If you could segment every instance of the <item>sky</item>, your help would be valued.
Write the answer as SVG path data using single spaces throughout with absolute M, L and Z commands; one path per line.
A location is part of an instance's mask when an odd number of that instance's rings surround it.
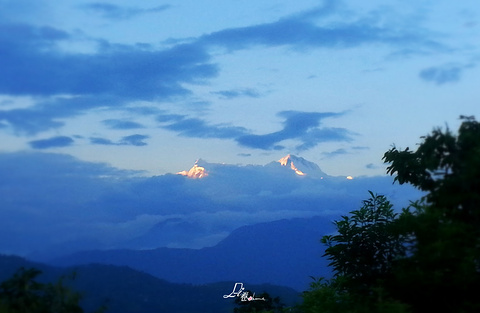
M 0 252 L 24 254 L 62 247 L 132 247 L 134 238 L 148 240 L 148 232 L 159 223 L 173 235 L 161 244 L 178 247 L 200 247 L 213 244 L 238 226 L 282 218 L 310 216 L 335 209 L 354 209 L 370 187 L 398 198 L 403 191 L 394 190 L 387 181 L 382 155 L 393 146 L 414 148 L 435 127 L 458 129 L 460 115 L 480 117 L 477 91 L 480 80 L 480 4 L 477 0 L 393 1 L 256 1 L 244 0 L 168 1 L 0 0 L 0 235 Z M 324 186 L 309 180 L 258 183 L 265 165 L 291 153 L 317 164 L 327 175 L 356 178 L 348 184 Z M 187 170 L 200 158 L 209 164 L 232 164 L 228 169 L 240 175 L 235 179 L 223 169 L 220 176 L 201 184 L 171 173 Z
M 117 1 L 113 2 L 33 0 L 0 0 L 0 52 L 0 127 L 1 153 L 28 151 L 68 154 L 84 161 L 101 162 L 122 169 L 143 171 L 144 175 L 159 175 L 189 169 L 198 157 L 216 163 L 245 164 L 264 164 L 290 153 L 301 156 L 320 165 L 325 172 L 336 175 L 385 175 L 381 157 L 393 145 L 402 148 L 415 146 L 421 136 L 438 127 L 458 128 L 460 115 L 479 115 L 480 108 L 475 91 L 480 80 L 479 16 L 480 6 L 477 1 L 328 1 L 184 1 L 180 2 L 142 1 Z

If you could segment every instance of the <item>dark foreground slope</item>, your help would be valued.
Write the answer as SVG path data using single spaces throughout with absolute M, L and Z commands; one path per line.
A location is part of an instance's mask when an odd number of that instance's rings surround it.
M 232 298 L 224 300 L 223 295 L 231 293 L 235 282 L 223 282 L 205 285 L 175 284 L 129 268 L 116 266 L 95 264 L 62 269 L 28 261 L 22 258 L 11 256 L 0 256 L 0 281 L 7 279 L 20 267 L 30 268 L 35 267 L 43 272 L 37 279 L 44 282 L 57 280 L 61 276 L 76 273 L 74 280 L 66 280 L 67 285 L 83 294 L 82 305 L 87 313 L 103 305 L 107 306 L 107 313 L 160 313 L 164 312 L 187 313 L 198 313 L 202 312 L 221 313 L 232 312 L 234 307 Z M 279 296 L 285 304 L 291 305 L 298 301 L 298 293 L 290 288 L 268 285 L 246 285 L 247 288 L 257 293 L 266 292 L 273 296 Z

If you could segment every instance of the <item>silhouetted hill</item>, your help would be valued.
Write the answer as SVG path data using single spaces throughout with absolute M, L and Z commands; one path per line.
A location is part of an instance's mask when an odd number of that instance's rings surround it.
M 126 265 L 172 282 L 183 283 L 203 284 L 221 281 L 238 281 L 251 284 L 258 284 L 267 283 L 292 287 L 299 291 L 306 290 L 311 280 L 310 276 L 329 276 L 328 263 L 322 256 L 324 248 L 318 240 L 324 235 L 334 231 L 330 219 L 321 217 L 282 220 L 242 227 L 234 231 L 225 239 L 213 247 L 198 249 L 183 249 L 161 248 L 150 250 L 120 250 L 88 251 L 77 253 L 57 259 L 50 263 L 56 265 L 67 266 L 94 263 L 121 265 Z
M 95 264 L 62 269 L 31 262 L 15 256 L 0 256 L 0 277 L 2 281 L 10 277 L 20 267 L 28 268 L 33 267 L 40 269 L 43 273 L 39 276 L 39 280 L 43 282 L 56 280 L 61 276 L 76 272 L 75 279 L 71 281 L 67 280 L 65 282 L 83 295 L 82 305 L 87 312 L 91 312 L 106 303 L 108 309 L 106 313 L 160 313 L 164 312 L 187 313 L 205 312 L 214 313 L 224 313 L 233 311 L 233 299 L 224 299 L 222 295 L 229 294 L 232 290 L 235 282 L 223 282 L 205 285 L 175 284 L 132 269 L 128 267 Z M 278 295 L 285 304 L 291 305 L 299 300 L 298 293 L 291 288 L 269 285 L 247 285 L 248 289 L 255 291 L 257 294 L 265 291 L 274 297 Z

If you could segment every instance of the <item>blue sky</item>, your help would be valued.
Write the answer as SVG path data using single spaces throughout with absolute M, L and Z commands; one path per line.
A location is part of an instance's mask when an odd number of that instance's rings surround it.
M 391 183 L 380 158 L 393 145 L 412 148 L 435 127 L 459 128 L 459 115 L 480 116 L 478 93 L 480 52 L 480 5 L 477 0 L 446 1 L 249 1 L 218 0 L 169 2 L 147 1 L 111 1 L 0 0 L 0 237 L 0 252 L 28 255 L 55 250 L 123 247 L 146 248 L 138 242 L 150 242 L 149 231 L 161 227 L 168 236 L 156 246 L 201 247 L 215 244 L 239 226 L 291 217 L 334 216 L 357 208 L 369 190 L 384 193 L 403 206 L 419 194 Z M 267 164 L 289 154 L 297 155 L 315 163 L 328 175 L 343 178 L 331 182 L 272 174 Z M 201 182 L 170 173 L 188 170 L 201 157 L 213 173 Z M 356 177 L 345 181 L 347 175 Z
M 4 153 L 28 150 L 68 154 L 87 161 L 104 162 L 123 169 L 143 170 L 148 176 L 185 170 L 199 157 L 209 161 L 245 164 L 265 164 L 292 152 L 317 163 L 328 173 L 336 175 L 375 175 L 385 173 L 380 158 L 392 144 L 402 147 L 411 146 L 434 127 L 448 125 L 455 130 L 459 115 L 478 115 L 479 107 L 475 91 L 480 78 L 477 64 L 480 58 L 478 17 L 480 6 L 476 1 L 372 1 L 294 1 L 183 1 L 179 3 L 148 1 L 137 2 L 127 1 L 104 2 L 36 0 L 1 1 L 0 44 L 2 54 L 0 80 L 0 139 Z
M 103 1 L 1 0 L 0 25 L 0 127 L 1 153 L 28 151 L 68 154 L 84 161 L 103 162 L 120 169 L 142 170 L 147 175 L 158 175 L 188 169 L 197 158 L 235 164 L 265 164 L 292 152 L 316 163 L 326 172 L 333 175 L 377 175 L 386 173 L 380 159 L 393 143 L 399 147 L 414 146 L 420 137 L 438 126 L 458 127 L 458 115 L 479 115 L 477 90 L 480 79 L 479 17 L 480 5 L 477 1 L 311 1 L 226 1 L 222 0 L 169 2 L 149 1 Z

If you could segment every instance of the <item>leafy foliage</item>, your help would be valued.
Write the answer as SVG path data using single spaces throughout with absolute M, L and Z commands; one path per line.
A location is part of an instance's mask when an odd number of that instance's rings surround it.
M 303 295 L 304 301 L 301 307 L 306 312 L 385 312 L 386 308 L 391 312 L 404 312 L 405 306 L 392 300 L 386 292 L 385 283 L 393 277 L 392 268 L 395 260 L 405 255 L 404 237 L 395 229 L 398 214 L 394 213 L 392 205 L 385 196 L 375 194 L 369 190 L 370 198 L 363 201 L 363 205 L 360 209 L 351 211 L 349 216 L 342 216 L 341 220 L 333 222 L 337 229 L 337 234 L 324 236 L 321 241 L 327 246 L 325 256 L 331 261 L 330 265 L 334 271 L 334 279 L 327 281 L 321 278 L 313 282 L 310 286 L 310 290 Z
M 310 285 L 310 290 L 303 292 L 303 303 L 297 308 L 303 313 L 317 313 L 321 312 L 336 313 L 404 313 L 408 312 L 408 306 L 392 298 L 386 296 L 384 289 L 380 287 L 372 288 L 372 297 L 362 297 L 345 287 L 346 278 L 342 276 L 338 276 L 328 282 L 323 278 L 315 279 Z
M 333 222 L 336 226 L 338 234 L 334 235 L 324 236 L 321 241 L 328 246 L 324 254 L 331 261 L 330 266 L 332 266 L 336 276 L 342 276 L 348 280 L 348 288 L 355 288 L 357 292 L 368 294 L 370 286 L 380 280 L 387 278 L 390 273 L 392 261 L 397 257 L 404 254 L 405 249 L 401 237 L 393 232 L 391 226 L 397 215 L 392 209 L 392 205 L 384 195 L 375 195 L 370 191 L 371 198 L 363 201 L 363 208 L 350 212 L 350 216 L 342 216 L 342 220 Z
M 435 129 L 430 135 L 426 136 L 415 152 L 407 149 L 400 151 L 394 147 L 385 153 L 383 159 L 387 163 L 392 163 L 387 168 L 387 173 L 397 176 L 393 179 L 401 184 L 408 183 L 428 193 L 425 200 L 436 211 L 440 211 L 444 220 L 460 220 L 468 224 L 479 226 L 480 222 L 480 124 L 471 117 L 461 117 L 465 120 L 460 126 L 457 137 L 447 129 L 444 133 L 441 129 Z
M 20 268 L 11 278 L 5 281 L 0 284 L 0 312 L 17 313 L 80 313 L 84 312 L 79 304 L 80 298 L 80 294 L 68 288 L 63 282 L 64 278 L 60 278 L 56 283 L 49 283 L 45 284 L 37 282 L 35 279 L 42 272 L 33 268 L 28 269 Z
M 363 207 L 335 222 L 338 234 L 321 238 L 328 247 L 325 254 L 331 262 L 335 275 L 331 281 L 316 280 L 304 294 L 304 301 L 300 308 L 304 312 L 480 312 L 480 299 L 477 294 L 480 289 L 480 124 L 472 117 L 462 117 L 463 121 L 456 136 L 448 130 L 435 129 L 430 135 L 424 137 L 417 151 L 391 149 L 385 153 L 383 160 L 388 164 L 387 173 L 395 176 L 395 181 L 401 184 L 408 183 L 427 193 L 425 197 L 413 203 L 399 214 L 395 214 L 386 198 L 370 192 L 371 198 L 365 201 Z
M 245 290 L 246 297 L 242 301 L 242 297 L 236 297 L 235 300 L 236 308 L 234 308 L 234 313 L 278 313 L 282 312 L 284 306 L 281 302 L 279 297 L 272 298 L 266 291 L 258 295 L 256 295 L 249 290 Z M 263 299 L 261 300 L 245 300 L 249 297 L 256 298 Z
M 386 170 L 400 183 L 409 183 L 428 193 L 423 200 L 412 205 L 412 210 L 402 216 L 404 234 L 414 239 L 410 252 L 411 257 L 405 259 L 397 265 L 397 283 L 395 291 L 402 300 L 411 304 L 415 311 L 434 310 L 468 312 L 480 310 L 480 302 L 475 291 L 480 289 L 480 124 L 472 118 L 463 117 L 463 121 L 456 136 L 447 129 L 444 133 L 441 129 L 434 130 L 431 135 L 426 136 L 415 152 L 393 148 L 384 154 L 384 161 L 391 164 Z
M 341 287 L 342 283 L 340 282 L 341 278 L 339 277 L 331 281 L 327 281 L 323 278 L 316 279 L 312 276 L 313 282 L 310 282 L 310 290 L 303 293 L 303 302 L 300 307 L 301 311 L 306 313 L 327 312 L 334 313 L 349 312 L 353 305 L 353 301 L 347 292 Z

